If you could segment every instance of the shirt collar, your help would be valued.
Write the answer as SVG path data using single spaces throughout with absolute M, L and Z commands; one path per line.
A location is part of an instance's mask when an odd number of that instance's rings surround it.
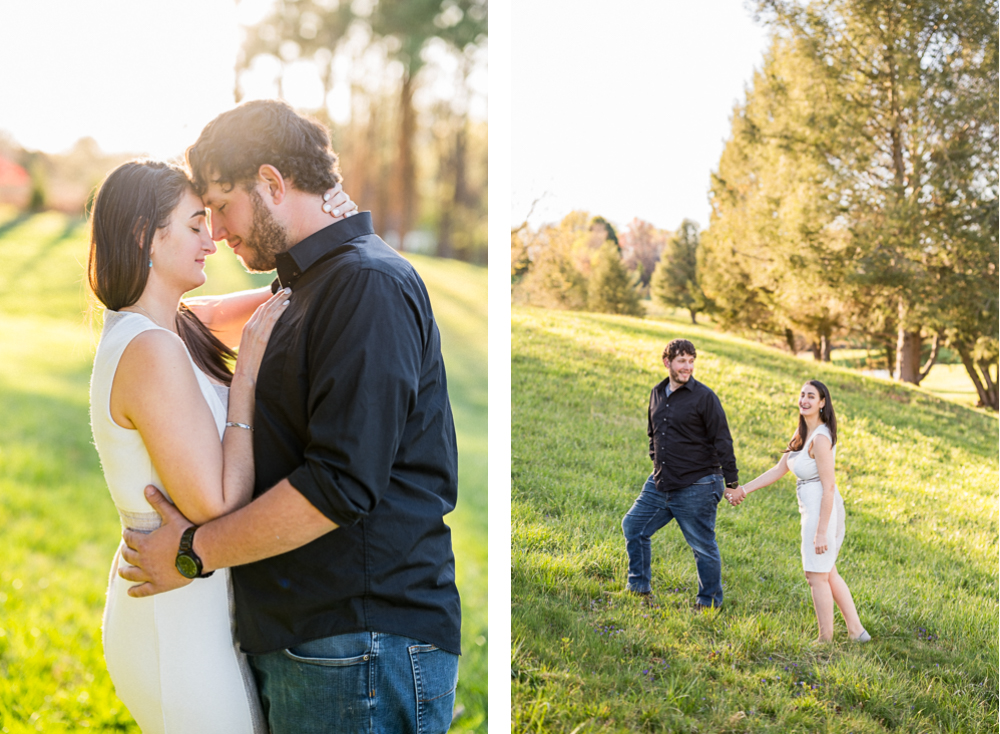
M 677 388 L 671 391 L 676 392 L 681 389 L 685 389 L 692 390 L 695 386 L 697 384 L 695 380 L 692 375 L 688 381 L 682 384 Z M 664 381 L 664 392 L 666 393 L 670 388 L 670 382 L 669 377 Z
M 305 238 L 286 251 L 276 256 L 277 276 L 281 287 L 293 287 L 296 280 L 312 266 L 326 255 L 344 243 L 362 236 L 375 234 L 370 212 L 361 212 L 355 215 L 334 223 Z

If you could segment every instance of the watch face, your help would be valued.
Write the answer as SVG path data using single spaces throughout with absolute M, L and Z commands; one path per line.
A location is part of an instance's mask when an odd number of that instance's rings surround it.
M 192 579 L 197 578 L 199 571 L 198 566 L 194 560 L 187 556 L 180 555 L 176 558 L 175 565 L 180 573 L 187 578 Z

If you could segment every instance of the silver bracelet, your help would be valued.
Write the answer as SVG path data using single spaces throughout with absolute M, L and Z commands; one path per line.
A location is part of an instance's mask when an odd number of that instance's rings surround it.
M 235 427 L 245 429 L 253 432 L 254 428 L 250 425 L 244 423 L 234 422 L 227 422 L 225 425 L 228 427 Z

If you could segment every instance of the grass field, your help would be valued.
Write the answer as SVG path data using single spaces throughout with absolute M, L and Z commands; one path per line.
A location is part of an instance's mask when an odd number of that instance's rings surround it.
M 512 315 L 512 723 L 516 732 L 996 732 L 998 727 L 997 418 L 894 383 L 866 378 L 837 366 L 808 363 L 766 347 L 690 325 L 514 307 Z M 815 646 L 816 619 L 798 555 L 799 521 L 793 482 L 788 478 L 753 495 L 738 509 L 721 504 L 717 524 L 726 601 L 722 611 L 700 614 L 692 608 L 697 587 L 693 556 L 674 523 L 653 537 L 653 598 L 651 604 L 623 592 L 627 564 L 620 524 L 650 470 L 645 416 L 650 388 L 666 375 L 658 356 L 670 338 L 691 338 L 699 348 L 695 375 L 717 392 L 728 414 L 743 482 L 772 466 L 797 423 L 795 400 L 803 380 L 815 376 L 829 385 L 839 418 L 837 481 L 848 511 L 847 537 L 837 565 L 853 592 L 863 622 L 875 639 L 865 647 L 849 642 L 838 612 L 833 644 Z
M 100 627 L 108 570 L 121 533 L 117 516 L 105 486 L 89 429 L 88 388 L 92 358 L 97 336 L 85 314 L 87 302 L 83 276 L 87 250 L 85 223 L 53 213 L 24 218 L 0 211 L 0 255 L 6 265 L 0 273 L 0 495 L 0 731 L 7 732 L 139 731 L 115 695 L 103 662 Z M 447 518 L 453 529 L 458 581 L 463 603 L 463 651 L 457 703 L 461 712 L 452 731 L 485 731 L 487 691 L 486 398 L 486 270 L 452 262 L 416 257 L 412 260 L 426 281 L 441 330 L 460 451 L 460 498 L 457 510 Z M 265 284 L 269 277 L 247 275 L 227 251 L 208 260 L 209 283 L 215 293 Z

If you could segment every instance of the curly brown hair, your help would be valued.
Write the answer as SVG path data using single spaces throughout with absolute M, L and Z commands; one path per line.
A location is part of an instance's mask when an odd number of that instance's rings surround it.
M 313 194 L 321 194 L 341 181 L 338 157 L 332 149 L 327 129 L 320 123 L 297 113 L 287 103 L 277 100 L 253 100 L 219 115 L 204 128 L 198 139 L 186 152 L 186 159 L 197 194 L 203 196 L 208 187 L 210 176 L 228 190 L 239 183 L 249 190 L 261 165 L 273 165 L 298 190 Z
M 671 362 L 680 354 L 687 354 L 693 357 L 697 356 L 695 347 L 691 341 L 684 339 L 673 339 L 663 351 L 663 357 Z

